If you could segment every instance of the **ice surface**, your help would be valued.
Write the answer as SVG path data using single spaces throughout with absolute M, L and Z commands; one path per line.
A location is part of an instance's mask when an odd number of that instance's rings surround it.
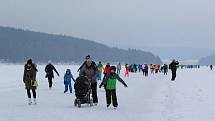
M 117 85 L 117 93 L 119 106 L 115 111 L 112 107 L 108 109 L 106 107 L 105 91 L 102 89 L 98 89 L 99 104 L 93 107 L 85 106 L 81 108 L 74 107 L 73 103 L 75 98 L 74 94 L 64 94 L 63 76 L 67 68 L 71 69 L 74 76 L 77 77 L 77 70 L 78 66 L 72 65 L 56 65 L 56 67 L 60 73 L 60 77 L 55 76 L 53 89 L 49 90 L 47 80 L 45 77 L 44 69 L 45 65 L 38 65 L 38 71 L 37 78 L 39 85 L 37 92 L 38 94 L 38 104 L 29 106 L 28 104 L 27 95 L 22 80 L 24 65 L 12 65 L 0 64 L 0 117 L 0 121 L 215 121 L 215 87 L 214 89 L 215 81 L 215 71 L 211 71 L 205 67 L 198 70 L 195 69 L 191 70 L 178 70 L 177 78 L 175 82 L 170 81 L 172 75 L 165 76 L 162 74 L 157 74 L 151 75 L 147 78 L 142 76 L 142 73 L 131 74 L 129 78 L 120 75 L 128 85 L 128 88 L 124 88 L 119 82 Z

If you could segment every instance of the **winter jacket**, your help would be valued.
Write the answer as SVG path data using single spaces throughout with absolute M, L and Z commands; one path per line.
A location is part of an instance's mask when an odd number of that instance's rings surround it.
M 104 74 L 108 75 L 109 73 L 110 75 L 110 65 L 106 65 L 105 69 L 104 70 Z
M 121 70 L 121 65 L 119 63 L 117 66 L 117 70 Z
M 103 65 L 102 64 L 98 64 L 97 67 L 98 72 L 102 73 L 103 69 Z
M 93 60 L 91 66 L 96 72 L 97 69 L 96 64 Z M 78 72 L 85 66 L 87 65 L 87 61 L 86 61 L 79 67 Z
M 120 78 L 118 74 L 114 73 L 110 73 L 112 74 L 107 75 L 105 79 L 104 79 L 100 85 L 100 87 L 103 85 L 105 85 L 107 90 L 115 90 L 116 88 L 116 80 L 120 81 L 123 85 L 127 87 L 127 84 Z
M 179 62 L 175 61 L 173 61 L 173 62 L 169 64 L 169 69 L 173 70 L 171 71 L 176 71 L 177 69 L 178 64 L 179 66 Z
M 50 78 L 54 78 L 54 76 L 53 69 L 57 74 L 59 77 L 59 74 L 55 67 L 51 64 L 48 64 L 45 68 L 46 75 L 46 79 L 47 77 Z
M 144 68 L 144 70 L 148 70 L 148 65 L 145 65 Z
M 76 80 L 72 77 L 74 76 L 72 75 L 70 70 L 68 69 L 65 74 L 64 77 L 64 82 L 71 82 L 71 80 L 75 81 Z
M 97 72 L 92 66 L 88 67 L 89 66 L 84 65 L 80 71 L 79 74 L 79 76 L 83 76 L 87 77 L 90 82 L 92 83 L 96 83 L 97 81 Z
M 33 86 L 32 81 L 36 81 L 36 75 L 37 71 L 36 66 L 35 64 L 28 65 L 30 64 L 26 64 L 24 67 L 24 70 L 23 81 L 25 84 L 25 88 L 28 89 L 36 89 L 36 86 Z
M 165 64 L 164 63 L 163 69 L 166 70 L 168 69 L 168 66 Z

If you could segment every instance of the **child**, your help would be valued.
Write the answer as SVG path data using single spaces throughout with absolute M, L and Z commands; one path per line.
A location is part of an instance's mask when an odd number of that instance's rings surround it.
M 74 79 L 72 74 L 71 73 L 70 69 L 67 69 L 65 74 L 64 77 L 64 81 L 65 89 L 64 93 L 66 93 L 68 90 L 69 87 L 70 93 L 72 93 L 72 91 L 71 78 L 74 82 L 76 80 Z
M 129 68 L 127 63 L 125 66 L 125 78 L 126 76 L 129 77 Z
M 102 80 L 102 72 L 104 69 L 102 63 L 101 62 L 101 60 L 97 66 L 98 76 L 98 80 Z
M 115 66 L 111 66 L 111 71 L 109 75 L 107 75 L 100 85 L 99 88 L 103 87 L 102 86 L 102 85 L 106 85 L 106 95 L 107 107 L 109 107 L 111 103 L 111 97 L 112 99 L 113 105 L 115 109 L 119 106 L 118 105 L 116 93 L 116 80 L 120 81 L 126 88 L 127 86 L 127 84 L 120 78 L 118 74 L 116 74 L 116 68 Z

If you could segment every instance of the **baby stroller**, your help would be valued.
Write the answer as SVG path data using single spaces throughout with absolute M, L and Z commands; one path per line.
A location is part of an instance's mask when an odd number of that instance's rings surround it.
M 91 106 L 93 106 L 93 102 L 90 96 L 91 92 L 91 84 L 89 80 L 85 77 L 83 76 L 81 76 L 77 78 L 74 85 L 75 93 L 76 98 L 74 102 L 74 105 L 79 107 L 80 109 L 81 105 L 82 104 L 87 104 Z

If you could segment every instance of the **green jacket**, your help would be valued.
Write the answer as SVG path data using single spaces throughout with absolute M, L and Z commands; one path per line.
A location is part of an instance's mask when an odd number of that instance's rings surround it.
M 100 85 L 100 86 L 105 85 L 105 88 L 109 90 L 115 90 L 116 88 L 116 82 L 117 80 L 121 82 L 123 85 L 127 87 L 126 83 L 120 78 L 118 74 L 114 73 L 115 74 L 110 74 L 106 76 L 106 77 L 102 82 Z

